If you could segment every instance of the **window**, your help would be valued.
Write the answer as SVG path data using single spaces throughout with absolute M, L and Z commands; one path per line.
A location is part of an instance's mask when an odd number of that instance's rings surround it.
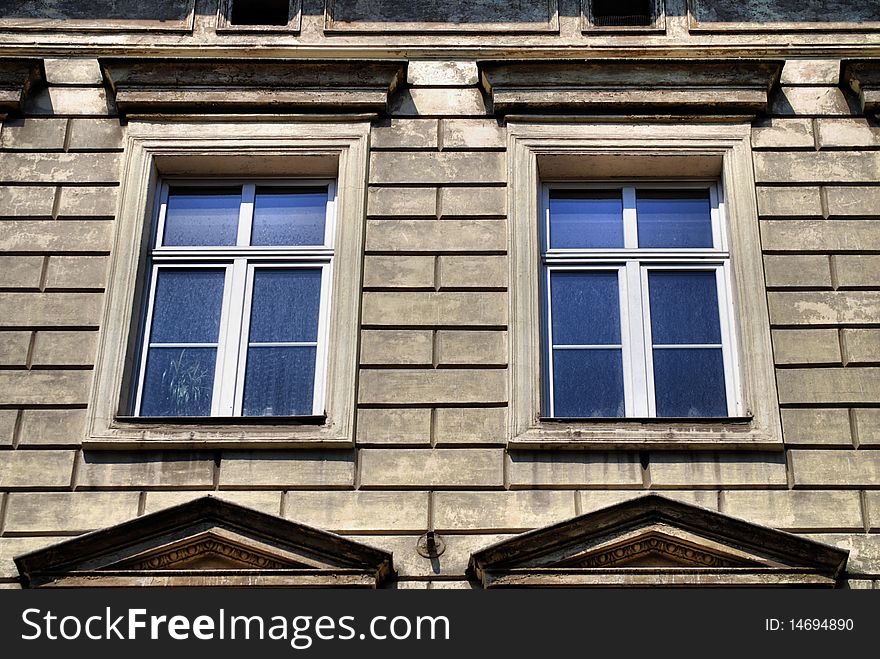
M 217 32 L 294 32 L 299 30 L 301 26 L 301 0 L 222 0 L 218 3 Z
M 556 418 L 620 417 L 723 417 L 739 415 L 738 387 L 731 322 L 729 261 L 721 193 L 715 182 L 676 182 L 669 183 L 596 184 L 560 184 L 544 186 L 543 268 L 545 416 Z
M 161 185 L 153 247 L 138 381 L 134 404 L 135 416 L 323 416 L 323 390 L 329 292 L 333 254 L 334 183 L 327 181 L 287 181 L 192 183 L 171 180 Z
M 640 26 L 648 26 L 652 24 L 653 0 L 592 0 L 592 10 L 594 25 L 601 27 Z

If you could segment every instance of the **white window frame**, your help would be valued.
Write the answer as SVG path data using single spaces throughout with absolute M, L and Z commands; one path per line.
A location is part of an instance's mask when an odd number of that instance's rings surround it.
M 609 117 L 597 121 L 518 115 L 508 117 L 510 309 L 508 449 L 654 450 L 780 450 L 783 446 L 764 279 L 751 147 L 751 126 L 748 121 L 703 119 L 680 121 L 647 120 L 635 122 Z M 735 374 L 739 381 L 739 416 L 715 419 L 615 418 L 587 419 L 549 419 L 544 416 L 545 359 L 542 251 L 546 203 L 543 184 L 599 182 L 599 187 L 614 187 L 630 181 L 682 184 L 707 180 L 717 181 L 722 191 L 730 258 L 727 274 L 729 278 L 732 338 L 737 343 Z
M 716 180 L 688 181 L 634 180 L 627 181 L 545 182 L 542 187 L 542 266 L 545 274 L 542 278 L 544 369 L 545 376 L 543 412 L 550 418 L 555 418 L 554 402 L 553 350 L 559 348 L 551 342 L 552 312 L 550 298 L 550 275 L 558 271 L 617 271 L 622 344 L 594 347 L 621 349 L 623 368 L 625 416 L 603 418 L 656 418 L 656 395 L 653 378 L 653 348 L 651 333 L 648 276 L 650 272 L 663 270 L 715 272 L 721 341 L 723 359 L 727 410 L 727 417 L 740 417 L 744 414 L 737 363 L 738 359 L 730 291 L 730 255 L 728 247 L 723 192 Z M 713 246 L 706 248 L 638 248 L 636 198 L 637 190 L 708 190 Z M 620 248 L 550 248 L 550 198 L 553 190 L 620 190 L 623 209 L 624 246 Z
M 82 446 L 90 450 L 243 449 L 282 448 L 349 448 L 354 445 L 360 309 L 370 125 L 371 115 L 336 117 L 318 115 L 264 118 L 256 115 L 226 115 L 214 117 L 196 116 L 129 117 L 108 284 Z M 286 184 L 292 179 L 336 181 L 333 272 L 329 280 L 326 351 L 323 390 L 324 418 L 248 417 L 140 418 L 132 415 L 132 400 L 137 381 L 141 332 L 154 235 L 156 199 L 161 199 L 162 181 L 174 179 L 217 179 L 221 185 L 232 179 L 255 181 L 273 179 Z M 270 254 L 265 263 L 280 262 Z M 174 253 L 185 255 L 185 246 Z
M 210 417 L 241 417 L 251 315 L 254 271 L 258 269 L 284 269 L 305 268 L 322 270 L 317 340 L 308 344 L 317 348 L 311 416 L 324 415 L 324 390 L 334 249 L 336 188 L 334 180 L 290 179 L 245 180 L 231 179 L 163 179 L 155 214 L 154 244 L 151 253 L 151 273 L 134 402 L 134 416 L 141 417 L 143 391 L 148 351 L 154 345 L 150 338 L 159 270 L 171 269 L 223 269 L 225 276 L 218 341 L 211 346 L 217 349 Z M 229 246 L 162 246 L 169 193 L 172 188 L 241 188 L 236 244 Z M 297 246 L 251 246 L 256 189 L 273 187 L 289 189 L 311 187 L 327 188 L 327 203 L 325 209 L 324 237 L 321 245 Z M 187 347 L 182 344 L 161 344 L 165 347 Z

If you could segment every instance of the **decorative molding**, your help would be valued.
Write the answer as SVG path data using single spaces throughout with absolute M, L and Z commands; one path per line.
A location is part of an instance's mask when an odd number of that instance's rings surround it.
M 244 547 L 226 542 L 219 538 L 209 536 L 192 540 L 154 554 L 145 559 L 140 559 L 116 566 L 118 568 L 137 570 L 149 570 L 172 569 L 198 558 L 203 558 L 209 555 L 215 555 L 227 559 L 232 563 L 238 563 L 237 567 L 249 567 L 261 569 L 282 569 L 294 567 L 302 567 L 276 560 L 262 553 L 250 550 Z
M 735 61 L 707 60 L 674 61 L 666 60 L 539 60 L 505 61 L 480 61 L 481 81 L 486 92 L 491 95 L 496 113 L 527 112 L 550 113 L 599 113 L 613 111 L 624 113 L 745 113 L 754 115 L 768 108 L 770 90 L 779 78 L 783 62 L 743 60 Z
M 864 113 L 880 113 L 880 59 L 874 60 L 868 60 L 844 62 L 843 69 L 843 80 L 858 94 Z
M 25 95 L 34 81 L 38 80 L 42 77 L 40 61 L 31 59 L 0 59 L 0 110 L 4 111 L 13 110 L 18 110 Z
M 566 562 L 558 565 L 575 568 L 608 568 L 624 564 L 628 567 L 642 567 L 649 566 L 651 554 L 659 555 L 684 566 L 729 567 L 745 567 L 750 563 L 740 560 L 736 560 L 665 535 L 653 532 L 648 533 L 598 552 L 590 553 L 571 562 Z

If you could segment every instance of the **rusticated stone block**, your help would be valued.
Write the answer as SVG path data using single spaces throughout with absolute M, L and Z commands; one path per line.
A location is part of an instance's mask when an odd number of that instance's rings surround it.
M 103 256 L 50 256 L 46 276 L 46 289 L 103 289 L 106 283 L 108 259 Z
M 117 524 L 137 516 L 140 493 L 136 492 L 47 492 L 43 493 L 15 492 L 8 496 L 5 528 L 5 533 L 21 534 L 80 533 Z
M 66 326 L 96 327 L 99 321 L 103 295 L 99 293 L 0 293 L 0 327 L 45 326 L 61 327 Z
M 871 447 L 880 445 L 880 408 L 861 408 L 852 410 L 855 428 L 854 431 L 859 446 L 869 446 Z
M 42 274 L 44 258 L 40 256 L 18 256 L 4 255 L 0 264 L 0 288 L 13 288 L 39 290 Z
M 427 217 L 436 218 L 436 210 L 437 188 L 431 187 L 408 188 L 396 187 L 371 187 L 368 192 L 367 217 Z
M 105 452 L 85 452 L 78 469 L 76 483 L 78 489 L 143 489 L 175 487 L 180 488 L 213 488 L 214 459 L 210 453 L 156 453 L 140 454 Z
M 55 186 L 0 186 L 0 216 L 11 217 L 51 218 L 55 197 Z M 0 226 L 10 224 L 7 222 L 1 222 Z
M 123 145 L 124 131 L 118 119 L 72 119 L 70 123 L 70 133 L 68 144 L 69 150 L 84 150 L 121 149 Z
M 392 152 L 375 152 L 371 154 L 370 183 L 397 184 L 407 183 L 418 184 L 504 183 L 506 178 L 504 153 L 494 152 Z
M 388 535 L 352 536 L 351 539 L 393 553 L 394 567 L 399 577 L 415 577 L 420 578 L 440 576 L 449 577 L 460 577 L 465 574 L 471 554 L 487 546 L 511 537 L 511 534 L 444 534 L 445 550 L 438 559 L 427 559 L 418 554 L 416 549 L 417 539 L 411 535 Z M 431 589 L 455 587 L 472 588 L 468 581 L 445 581 L 431 581 Z
M 431 409 L 415 408 L 380 409 L 358 409 L 358 434 L 357 439 L 358 443 L 370 444 L 431 445 Z
M 441 290 L 449 288 L 506 288 L 508 276 L 508 262 L 506 256 L 450 256 L 439 256 L 439 281 Z
M 858 368 L 793 369 L 777 370 L 777 383 L 780 403 L 832 404 L 845 403 L 876 403 L 880 398 L 880 368 L 864 367 Z
M 786 60 L 781 75 L 781 84 L 786 85 L 838 85 L 841 65 L 839 60 L 823 60 L 807 59 L 805 60 Z
M 828 531 L 861 531 L 863 527 L 859 491 L 786 491 L 730 491 L 722 493 L 722 512 L 758 524 L 789 531 L 823 530 Z
M 784 455 L 774 453 L 671 453 L 651 453 L 649 464 L 649 476 L 652 487 L 786 487 L 786 471 Z
M 0 146 L 7 149 L 24 150 L 62 150 L 64 146 L 67 124 L 67 119 L 22 118 L 13 120 L 8 119 L 3 122 L 2 133 L 0 133 Z
M 354 482 L 354 457 L 351 452 L 316 453 L 301 451 L 225 451 L 222 455 L 220 474 L 220 487 L 238 489 L 247 488 L 297 489 L 322 488 L 351 488 Z
M 395 119 L 390 122 L 390 126 L 373 127 L 371 134 L 371 148 L 420 149 L 436 149 L 438 145 L 438 119 Z
M 475 492 L 437 492 L 434 496 L 434 520 L 436 529 L 441 532 L 468 531 L 524 531 L 553 524 L 575 516 L 575 492 L 568 491 L 532 490 L 527 491 Z
M 854 186 L 842 187 L 826 186 L 825 190 L 828 207 L 829 217 L 834 218 L 860 217 L 871 218 L 880 217 L 880 185 L 876 186 Z
M 792 450 L 790 456 L 795 487 L 800 488 L 835 486 L 845 485 L 849 487 L 869 486 L 874 487 L 880 485 L 880 452 L 868 450 L 853 451 L 843 450 Z
M 16 423 L 19 412 L 18 410 L 0 410 L 0 446 L 5 447 L 13 446 Z
M 441 127 L 442 149 L 451 149 L 504 148 L 506 143 L 506 130 L 494 119 L 443 119 Z
M 839 220 L 831 222 L 823 221 L 799 220 L 795 221 L 764 221 L 760 222 L 763 249 L 770 251 L 814 251 L 818 252 L 845 251 L 880 250 L 880 222 L 848 221 Z
M 684 490 L 663 490 L 659 492 L 646 490 L 584 490 L 578 492 L 580 503 L 581 514 L 592 512 L 613 505 L 651 494 L 661 496 L 675 500 L 713 510 L 718 510 L 718 492 L 713 490 L 688 491 Z
M 414 220 L 376 220 L 367 222 L 366 241 L 366 250 L 373 252 L 435 252 L 505 251 L 507 246 L 507 235 L 505 223 L 492 220 L 446 220 L 436 221 Z
M 47 83 L 53 85 L 101 85 L 104 80 L 98 60 L 90 58 L 47 58 L 43 60 Z
M 768 148 L 783 148 L 787 149 L 806 148 L 813 148 L 815 142 L 813 133 L 812 120 L 807 118 L 787 119 L 776 118 L 767 121 L 766 124 L 753 128 L 751 138 L 753 148 L 757 149 Z
M 772 330 L 772 338 L 775 363 L 788 365 L 793 364 L 838 364 L 842 363 L 838 333 L 833 329 L 809 330 Z
M 823 214 L 819 187 L 757 187 L 758 214 L 763 217 L 808 217 L 821 218 Z
M 478 72 L 476 62 L 470 61 L 421 61 L 415 60 L 409 62 L 407 69 L 407 82 L 413 86 L 472 86 L 478 84 Z
M 771 323 L 775 325 L 846 324 L 863 324 L 880 322 L 880 291 L 846 291 L 844 292 L 769 292 L 768 297 Z
M 773 287 L 832 288 L 830 261 L 828 257 L 823 255 L 769 255 L 764 257 L 765 277 L 767 286 Z
M 58 222 L 32 221 L 2 221 L 0 225 L 0 251 L 61 252 L 98 251 L 109 251 L 112 232 L 112 223 L 95 221 L 83 222 L 76 221 Z
M 9 183 L 106 183 L 119 181 L 119 153 L 82 153 L 0 152 L 0 180 Z
M 114 217 L 116 210 L 118 188 L 105 186 L 89 186 L 87 187 L 61 187 L 59 197 L 57 213 L 59 218 Z
M 486 105 L 478 88 L 411 88 L 403 91 L 393 99 L 391 106 L 391 115 L 402 116 L 480 116 L 486 114 Z
M 501 218 L 506 215 L 506 205 L 507 189 L 502 187 L 445 187 L 440 189 L 439 213 L 443 217 L 486 217 Z
M 361 334 L 361 365 L 409 365 L 432 366 L 433 336 L 430 330 L 363 330 Z
M 58 332 L 38 331 L 35 338 L 32 362 L 36 366 L 88 366 L 93 365 L 95 361 L 97 341 L 97 332 L 89 331 Z
M 287 497 L 286 512 L 288 519 L 338 533 L 368 531 L 372 533 L 407 532 L 420 532 L 428 528 L 428 492 L 381 491 L 333 492 L 300 492 L 290 492 Z M 410 538 L 414 544 L 416 538 Z
M 832 257 L 839 288 L 880 288 L 880 255 L 836 255 Z
M 82 409 L 59 410 L 45 409 L 26 409 L 21 412 L 22 416 L 19 434 L 19 446 L 26 446 L 33 445 L 54 446 L 79 445 L 83 436 L 85 427 L 85 417 L 86 411 Z
M 756 152 L 754 156 L 756 181 L 760 183 L 771 182 L 800 183 L 850 183 L 859 183 L 880 181 L 880 152 L 804 151 L 806 152 Z
M 507 372 L 503 369 L 449 369 L 433 370 L 411 369 L 392 370 L 388 369 L 362 369 L 360 374 L 359 403 L 388 405 L 403 404 L 469 404 L 506 402 Z
M 817 119 L 818 133 L 818 141 L 820 148 L 860 148 L 880 146 L 880 127 L 870 125 L 866 119 L 858 118 L 851 118 L 847 119 Z
M 33 450 L 20 449 L 13 451 L 3 452 L 0 456 L 0 489 L 10 490 L 56 488 L 70 488 L 71 479 L 76 452 L 71 450 L 66 451 L 54 450 Z
M 638 455 L 632 452 L 610 453 L 583 453 L 568 451 L 555 452 L 551 454 L 516 451 L 508 455 L 508 478 L 512 489 L 524 489 L 550 487 L 641 487 L 643 482 L 641 467 Z
M 507 407 L 481 408 L 444 408 L 434 409 L 435 441 L 438 446 L 460 444 L 504 444 L 507 439 L 507 419 L 508 411 Z
M 435 258 L 431 256 L 408 256 L 397 255 L 393 256 L 366 256 L 364 262 L 364 288 L 428 288 L 433 289 L 435 274 Z
M 437 332 L 437 362 L 441 365 L 468 365 L 481 366 L 485 365 L 502 366 L 507 364 L 507 333 L 495 331 L 463 331 L 441 330 Z
M 144 510 L 144 514 L 149 514 L 167 508 L 185 503 L 202 497 L 209 496 L 224 500 L 269 514 L 277 516 L 281 514 L 281 507 L 282 491 L 217 491 L 207 492 L 201 490 L 193 491 L 150 491 L 146 493 Z
M 360 449 L 359 454 L 361 488 L 433 488 L 441 489 L 484 488 L 499 488 L 503 486 L 503 449 L 408 449 L 394 448 L 390 449 Z
M 507 299 L 505 293 L 490 292 L 364 292 L 363 297 L 362 323 L 369 326 L 390 325 L 417 326 L 504 326 L 507 321 Z
M 95 87 L 49 87 L 26 99 L 25 105 L 27 113 L 35 115 L 74 115 L 103 116 L 115 114 L 115 107 L 103 88 Z
M 62 405 L 84 404 L 88 402 L 88 393 L 92 376 L 91 371 L 8 371 L 0 370 L 0 391 L 4 391 L 4 403 L 14 405 L 45 405 L 49 404 Z
M 27 366 L 27 359 L 32 333 L 29 331 L 17 331 L 13 332 L 0 332 L 0 366 L 23 367 Z
M 781 411 L 784 434 L 784 441 L 788 444 L 810 444 L 836 446 L 850 446 L 852 442 L 850 427 L 849 415 L 847 409 L 831 408 L 798 408 L 794 409 L 785 409 Z
M 842 91 L 837 87 L 783 87 L 774 95 L 771 105 L 771 113 L 777 115 L 849 115 L 855 113 L 856 108 L 850 106 Z

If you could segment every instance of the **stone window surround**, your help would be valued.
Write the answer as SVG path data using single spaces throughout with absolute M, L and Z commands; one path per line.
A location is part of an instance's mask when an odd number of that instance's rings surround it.
M 510 427 L 509 448 L 658 449 L 782 449 L 782 435 L 765 290 L 750 141 L 751 123 L 735 121 L 722 123 L 644 122 L 564 123 L 558 118 L 545 121 L 531 117 L 510 117 L 508 121 L 510 256 Z M 655 179 L 720 177 L 725 194 L 733 280 L 733 297 L 745 418 L 717 420 L 701 419 L 685 422 L 619 419 L 576 422 L 541 421 L 541 382 L 540 297 L 538 275 L 540 268 L 539 222 L 542 180 L 632 179 L 634 175 Z
M 154 448 L 340 448 L 353 446 L 360 294 L 359 286 L 364 236 L 364 213 L 370 118 L 356 117 L 341 121 L 318 117 L 277 120 L 228 115 L 212 120 L 183 116 L 175 118 L 129 118 L 116 230 L 83 447 L 89 449 Z M 333 281 L 329 345 L 333 346 L 327 363 L 326 420 L 322 425 L 274 424 L 270 421 L 241 419 L 213 424 L 144 422 L 124 417 L 138 332 L 137 328 L 154 199 L 161 175 L 197 177 L 336 177 L 338 194 L 336 247 L 339 258 Z

